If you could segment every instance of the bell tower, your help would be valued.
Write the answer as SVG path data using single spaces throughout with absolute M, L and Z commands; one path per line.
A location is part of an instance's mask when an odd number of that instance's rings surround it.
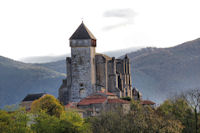
M 84 98 L 93 93 L 94 93 L 95 89 L 96 80 L 95 77 L 95 57 L 96 39 L 94 36 L 85 25 L 83 22 L 80 25 L 70 38 L 69 41 L 70 41 L 71 53 L 71 58 L 67 60 L 67 64 L 69 71 L 71 72 L 67 72 L 67 81 L 69 77 L 69 83 L 67 82 L 71 102 L 78 102 L 83 98 Z

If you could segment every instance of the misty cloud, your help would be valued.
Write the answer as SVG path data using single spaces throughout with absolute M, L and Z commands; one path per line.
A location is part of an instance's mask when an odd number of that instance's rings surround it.
M 123 19 L 123 22 L 117 23 L 119 24 L 109 25 L 103 28 L 105 30 L 109 30 L 120 27 L 128 25 L 133 24 L 134 21 L 133 21 L 135 17 L 137 14 L 136 12 L 131 9 L 113 9 L 115 10 L 111 10 L 104 12 L 103 16 L 107 18 L 118 18 Z
M 135 17 L 136 13 L 131 9 L 114 9 L 116 10 L 111 10 L 104 12 L 103 16 L 106 17 L 115 17 L 126 18 L 130 18 Z

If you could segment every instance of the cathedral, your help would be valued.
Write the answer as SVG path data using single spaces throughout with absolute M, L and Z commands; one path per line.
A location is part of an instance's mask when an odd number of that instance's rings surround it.
M 123 97 L 129 97 L 138 100 L 142 97 L 139 91 L 132 87 L 131 72 L 130 62 L 127 54 L 124 58 L 116 59 L 114 57 L 110 57 L 104 54 L 96 53 L 97 42 L 95 37 L 88 29 L 83 22 L 80 25 L 70 38 L 69 41 L 71 49 L 71 57 L 66 57 L 66 62 L 67 78 L 63 80 L 63 82 L 59 90 L 59 100 L 65 105 L 71 102 L 79 102 L 83 99 L 95 93 L 100 92 L 110 93 L 114 94 L 120 98 Z

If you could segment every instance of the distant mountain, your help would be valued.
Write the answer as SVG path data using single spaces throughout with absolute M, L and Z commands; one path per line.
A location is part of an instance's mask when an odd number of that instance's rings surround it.
M 42 56 L 30 57 L 22 58 L 20 61 L 27 63 L 50 63 L 51 65 L 51 62 L 55 62 L 63 60 L 67 59 L 65 58 L 70 56 L 70 54 L 65 54 L 67 55 L 51 56 Z M 131 47 L 133 48 L 128 48 L 124 49 L 111 51 L 103 52 L 105 54 L 112 57 L 116 57 L 116 58 L 121 56 L 127 53 L 135 51 L 139 49 L 141 49 L 141 47 Z
M 51 69 L 58 72 L 66 74 L 66 60 L 60 60 L 58 61 L 46 63 L 35 63 L 34 65 L 46 67 L 46 68 Z
M 58 61 L 63 60 L 68 56 L 70 56 L 70 54 L 66 54 L 66 55 L 52 56 L 40 56 L 26 57 L 21 59 L 20 61 L 24 62 L 25 63 L 45 63 L 54 62 Z
M 66 78 L 66 63 L 65 61 L 66 55 L 61 55 L 63 56 L 55 56 L 33 57 L 25 59 L 28 62 L 48 62 L 50 63 L 38 63 L 32 64 L 28 63 L 24 63 L 0 56 L 0 108 L 4 106 L 4 105 L 8 105 L 18 103 L 29 93 L 39 93 L 44 92 L 52 94 L 57 97 L 58 95 L 58 89 L 62 83 L 62 79 Z M 140 48 L 133 48 L 129 49 L 124 49 L 120 51 L 115 51 L 107 52 L 108 55 L 119 56 L 124 55 L 125 51 L 129 51 L 132 49 L 133 51 L 138 49 Z
M 36 63 L 33 65 L 42 66 L 48 68 L 61 73 L 66 73 L 66 56 L 65 57 L 64 55 L 62 60 L 57 60 L 56 57 L 51 59 L 56 59 L 56 60 L 52 62 L 42 63 Z M 118 50 L 105 52 L 103 53 L 111 57 L 116 57 L 116 58 L 121 56 L 129 52 L 137 51 L 137 50 L 141 48 L 137 47 L 139 48 L 136 47 L 133 47 L 133 48 Z M 66 55 L 68 56 L 69 56 L 71 55 Z M 60 55 L 59 57 L 61 57 Z
M 200 38 L 192 41 L 186 42 L 177 46 L 168 48 L 144 48 L 134 52 L 128 52 L 128 57 L 130 58 L 131 64 L 133 86 L 139 89 L 143 94 L 144 99 L 150 99 L 158 103 L 162 102 L 165 98 L 172 96 L 176 93 L 179 93 L 185 90 L 188 90 L 192 88 L 200 87 Z M 58 61 L 51 62 L 47 63 L 35 64 L 29 64 L 16 61 L 0 56 L 0 107 L 7 104 L 11 104 L 20 102 L 28 93 L 46 92 L 57 96 L 59 86 L 60 86 L 63 78 L 65 78 L 66 68 L 65 59 Z M 122 57 L 120 52 L 118 55 L 116 52 L 117 55 Z
M 190 41 L 174 47 L 168 48 L 148 48 L 142 49 L 136 52 L 127 53 L 130 58 L 131 64 L 133 85 L 140 89 L 145 97 L 153 100 L 157 102 L 163 101 L 166 98 L 172 96 L 177 93 L 193 88 L 200 87 L 200 39 L 195 39 L 197 40 Z
M 197 87 L 200 87 L 200 39 L 195 39 L 197 40 L 190 41 L 174 47 L 168 48 L 154 48 L 150 47 L 141 49 L 137 51 L 128 53 L 128 57 L 130 58 L 131 63 L 132 77 L 133 85 L 140 90 L 143 94 L 144 99 L 149 99 L 153 100 L 158 103 L 162 102 L 166 98 L 174 95 L 174 94 L 182 92 L 182 91 Z M 41 64 L 37 64 L 59 72 L 66 73 L 66 67 L 65 60 L 60 61 Z M 118 58 L 122 58 L 122 56 Z
M 8 105 L 17 103 L 21 101 L 28 93 L 31 93 L 46 92 L 54 95 L 57 96 L 58 90 L 63 78 L 65 78 L 65 75 L 61 73 L 52 70 L 41 66 L 31 65 L 33 64 L 28 64 L 16 61 L 0 56 L 0 107 L 3 107 L 4 105 Z

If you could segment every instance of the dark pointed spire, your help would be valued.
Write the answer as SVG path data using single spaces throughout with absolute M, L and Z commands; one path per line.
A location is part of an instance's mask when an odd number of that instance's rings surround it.
M 125 59 L 129 58 L 128 57 L 127 53 L 125 56 Z
M 92 33 L 90 31 L 85 25 L 82 20 L 82 23 L 80 25 L 70 38 L 70 40 L 75 39 L 91 39 L 96 40 L 96 39 Z

